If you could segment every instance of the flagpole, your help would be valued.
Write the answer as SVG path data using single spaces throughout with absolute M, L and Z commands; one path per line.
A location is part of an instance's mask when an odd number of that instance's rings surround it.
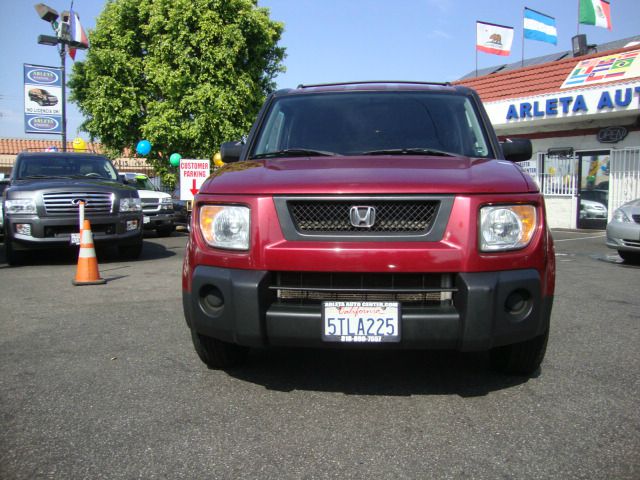
M 577 26 L 577 35 L 581 34 L 580 33 L 580 0 L 577 0 L 578 5 L 578 9 Z
M 475 77 L 478 77 L 478 58 L 477 47 L 475 50 Z
M 522 49 L 521 68 L 525 67 L 524 66 L 524 17 L 525 11 L 523 8 L 523 14 L 522 18 L 523 20 L 522 39 Z

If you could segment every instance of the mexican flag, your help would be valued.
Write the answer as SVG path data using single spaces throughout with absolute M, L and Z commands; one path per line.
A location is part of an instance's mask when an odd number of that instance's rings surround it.
M 610 3 L 605 0 L 580 0 L 579 17 L 579 23 L 584 24 L 592 25 L 605 28 L 611 30 L 612 28 L 610 13 Z

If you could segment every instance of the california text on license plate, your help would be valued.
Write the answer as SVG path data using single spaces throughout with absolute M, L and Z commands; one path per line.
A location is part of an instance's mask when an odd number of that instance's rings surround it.
M 400 342 L 399 302 L 323 302 L 322 307 L 323 328 L 322 337 L 324 341 L 335 342 L 370 343 Z

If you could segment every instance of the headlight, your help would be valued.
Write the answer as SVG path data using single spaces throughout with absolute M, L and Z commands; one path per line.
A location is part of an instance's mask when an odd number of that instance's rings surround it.
M 614 221 L 623 222 L 631 222 L 631 219 L 626 215 L 624 211 L 620 209 L 616 209 L 613 214 L 612 218 Z
M 480 250 L 487 252 L 514 250 L 526 247 L 532 239 L 537 225 L 536 209 L 534 205 L 484 206 L 480 211 Z
M 205 240 L 209 245 L 214 247 L 238 250 L 247 250 L 249 246 L 250 216 L 250 211 L 248 207 L 240 206 L 205 205 L 200 208 L 199 219 L 199 223 L 200 229 Z
M 11 200 L 7 199 L 5 202 L 6 214 L 36 214 L 36 207 L 34 199 L 17 199 Z
M 138 212 L 142 210 L 141 204 L 141 200 L 138 198 L 120 198 L 120 212 Z
M 173 208 L 173 202 L 171 198 L 169 197 L 164 197 L 160 199 L 160 208 L 164 210 L 169 210 Z

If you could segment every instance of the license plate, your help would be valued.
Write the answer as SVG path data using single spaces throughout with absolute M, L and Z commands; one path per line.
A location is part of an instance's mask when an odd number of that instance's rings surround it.
M 399 302 L 323 302 L 322 307 L 323 328 L 322 337 L 325 342 L 365 343 L 400 342 Z
M 70 244 L 73 245 L 80 245 L 81 241 L 80 233 L 71 233 Z
M 150 223 L 150 217 L 146 216 L 144 216 L 143 221 L 144 224 L 146 224 Z

